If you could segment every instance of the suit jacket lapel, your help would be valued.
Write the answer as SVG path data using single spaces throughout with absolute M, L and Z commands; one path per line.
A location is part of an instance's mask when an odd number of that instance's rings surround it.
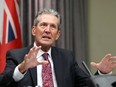
M 60 53 L 60 51 L 59 53 L 57 49 L 53 47 L 52 50 L 52 52 L 51 52 L 54 66 L 55 74 L 57 82 L 58 87 L 62 87 L 62 84 L 64 76 L 64 72 L 63 72 L 65 68 L 64 65 L 64 63 L 62 61 L 62 57 Z

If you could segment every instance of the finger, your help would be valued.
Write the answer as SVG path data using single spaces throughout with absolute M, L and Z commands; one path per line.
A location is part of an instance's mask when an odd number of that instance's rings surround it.
M 33 49 L 32 47 L 29 51 L 29 54 L 32 53 Z
M 28 57 L 28 54 L 26 54 L 24 58 L 25 59 L 29 58 Z
M 116 56 L 113 56 L 109 59 L 116 62 Z
M 102 60 L 103 61 L 109 61 L 109 60 L 111 56 L 110 52 L 109 54 L 106 54 Z
M 30 51 L 31 52 L 36 51 L 42 48 L 40 47 L 42 46 L 35 46 L 31 48 Z
M 39 50 L 40 48 L 41 50 L 41 46 L 37 47 L 38 46 L 35 46 L 31 48 L 28 54 L 30 58 L 32 56 L 36 56 Z
M 97 64 L 98 63 L 92 62 L 89 64 L 95 68 L 99 68 L 97 66 Z
M 38 61 L 38 64 L 47 64 L 48 62 L 49 61 L 41 60 L 43 61 Z
M 42 46 L 37 46 L 39 50 L 40 48 L 41 50 Z
M 34 47 L 34 49 L 32 53 L 33 57 L 36 57 L 38 53 L 38 52 L 41 48 L 41 46 L 37 47 Z
M 39 47 L 35 47 L 35 52 L 38 52 L 41 48 L 41 46 L 37 46 Z
M 33 50 L 34 52 L 35 47 L 33 47 L 29 50 L 28 55 L 29 56 L 33 55 Z

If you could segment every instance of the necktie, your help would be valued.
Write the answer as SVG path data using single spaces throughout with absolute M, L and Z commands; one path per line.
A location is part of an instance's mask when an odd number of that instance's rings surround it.
M 47 64 L 43 64 L 42 67 L 42 75 L 43 87 L 54 87 L 53 83 L 52 72 L 50 61 L 48 59 L 48 53 L 45 53 L 42 55 L 44 59 L 48 61 L 48 63 Z

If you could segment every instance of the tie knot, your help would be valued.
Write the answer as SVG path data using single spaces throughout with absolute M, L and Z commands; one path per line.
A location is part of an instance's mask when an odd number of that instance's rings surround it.
M 48 60 L 48 53 L 45 53 L 43 54 L 42 55 L 45 60 Z

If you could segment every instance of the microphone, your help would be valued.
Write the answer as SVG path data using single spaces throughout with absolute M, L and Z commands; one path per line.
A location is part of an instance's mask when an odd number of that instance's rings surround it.
M 83 65 L 87 72 L 90 76 L 94 76 L 93 75 L 87 65 L 84 61 L 82 61 L 82 65 Z

